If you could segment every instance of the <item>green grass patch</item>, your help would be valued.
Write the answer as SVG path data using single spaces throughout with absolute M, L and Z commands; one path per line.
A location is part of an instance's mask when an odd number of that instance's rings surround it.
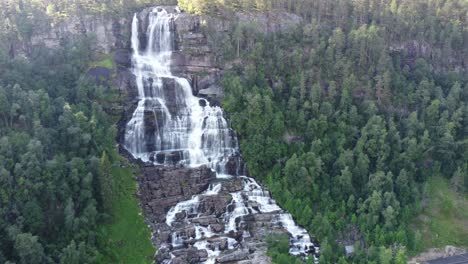
M 99 59 L 91 64 L 91 68 L 99 67 L 103 67 L 113 70 L 111 69 L 115 69 L 115 65 L 112 54 L 104 54 L 99 56 Z
M 99 229 L 99 247 L 101 252 L 98 257 L 98 263 L 147 264 L 153 263 L 153 256 L 156 251 L 150 240 L 150 231 L 145 223 L 136 197 L 134 196 L 136 192 L 136 183 L 133 175 L 135 168 L 130 167 L 124 168 L 117 166 L 113 166 L 112 173 L 114 179 L 115 197 L 112 209 L 112 220 L 108 223 L 101 225 Z
M 449 245 L 465 247 L 468 246 L 468 195 L 457 193 L 451 189 L 448 180 L 440 177 L 433 177 L 428 181 L 427 196 L 427 206 L 424 207 L 420 215 L 415 218 L 414 225 L 415 229 L 421 233 L 421 249 L 445 247 L 444 246 Z

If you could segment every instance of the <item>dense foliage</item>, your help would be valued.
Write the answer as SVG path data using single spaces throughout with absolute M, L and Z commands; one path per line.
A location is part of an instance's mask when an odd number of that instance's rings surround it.
M 34 51 L 34 59 L 26 61 L 21 59 L 2 61 L 2 70 L 0 74 L 0 213 L 0 262 L 11 261 L 18 263 L 86 263 L 91 262 L 95 254 L 96 238 L 94 231 L 101 212 L 105 212 L 111 198 L 112 178 L 108 175 L 110 168 L 110 159 L 105 153 L 113 150 L 115 129 L 101 106 L 105 100 L 102 89 L 78 79 L 84 70 L 83 60 L 87 55 L 87 42 L 83 41 L 65 46 L 53 52 L 43 49 Z
M 290 245 L 289 244 L 289 237 L 286 235 L 273 235 L 267 238 L 268 248 L 267 255 L 271 257 L 272 261 L 275 263 L 302 264 L 303 262 L 297 258 L 289 254 Z
M 0 193 L 0 263 L 93 263 L 97 261 L 98 249 L 103 238 L 98 231 L 100 224 L 111 223 L 115 193 L 112 171 L 117 160 L 115 153 L 115 121 L 105 111 L 118 101 L 109 88 L 99 87 L 87 81 L 85 74 L 96 55 L 93 50 L 96 45 L 94 39 L 81 36 L 73 36 L 62 40 L 59 47 L 50 50 L 42 45 L 33 46 L 30 41 L 35 34 L 39 34 L 62 16 L 91 14 L 93 10 L 74 8 L 87 3 L 99 3 L 94 1 L 0 1 Z M 141 233 L 141 239 L 149 244 L 148 238 Z M 132 208 L 132 212 L 138 217 L 137 210 Z M 130 189 L 127 195 L 131 198 Z M 135 185 L 130 181 L 130 187 Z
M 463 193 L 468 189 L 467 135 L 468 123 L 466 64 L 467 46 L 466 1 L 344 1 L 315 1 L 321 8 L 308 7 L 300 1 L 280 1 L 290 10 L 304 16 L 304 25 L 291 32 L 263 35 L 255 32 L 255 25 L 239 24 L 225 40 L 213 35 L 212 40 L 224 44 L 218 54 L 221 61 L 242 60 L 224 79 L 225 99 L 223 104 L 241 138 L 241 148 L 251 174 L 267 183 L 276 199 L 321 242 L 321 263 L 349 262 L 337 245 L 355 244 L 357 252 L 353 259 L 354 263 L 406 263 L 406 253 L 421 251 L 421 234 L 410 227 L 411 220 L 419 212 L 425 193 L 426 182 L 430 177 L 440 175 L 450 180 L 454 190 Z

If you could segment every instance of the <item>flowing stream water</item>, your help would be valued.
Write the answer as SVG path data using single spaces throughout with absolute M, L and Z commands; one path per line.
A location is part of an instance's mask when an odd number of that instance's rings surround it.
M 276 213 L 275 219 L 290 235 L 290 254 L 306 256 L 313 252 L 316 259 L 319 249 L 313 243 L 306 230 L 296 225 L 290 214 L 283 211 L 271 197 L 269 193 L 252 178 L 239 175 L 228 175 L 226 164 L 232 159 L 240 159 L 237 138 L 224 117 L 222 109 L 217 106 L 213 106 L 205 99 L 194 96 L 190 85 L 187 79 L 175 76 L 171 72 L 170 64 L 174 45 L 174 24 L 177 14 L 168 13 L 164 8 L 154 8 L 150 14 L 146 32 L 139 33 L 140 22 L 136 13 L 133 19 L 131 40 L 133 52 L 132 61 L 132 70 L 135 76 L 138 89 L 138 105 L 131 119 L 126 126 L 124 146 L 135 158 L 156 164 L 169 166 L 176 165 L 191 167 L 206 165 L 216 172 L 219 178 L 241 177 L 244 186 L 242 191 L 231 193 L 230 209 L 223 216 L 226 228 L 222 233 L 213 232 L 210 227 L 196 226 L 196 239 L 195 248 L 208 250 L 208 258 L 204 263 L 214 263 L 221 252 L 219 248 L 208 247 L 206 239 L 214 236 L 227 238 L 229 250 L 237 246 L 237 241 L 227 236 L 229 232 L 235 231 L 241 227 L 244 217 L 251 214 Z M 201 196 L 217 195 L 221 189 L 221 183 L 213 183 L 204 193 L 195 196 L 190 200 L 181 202 L 172 208 L 166 215 L 166 224 L 171 227 L 178 213 L 185 212 L 188 217 L 197 215 Z M 183 247 L 183 238 L 175 231 L 172 235 L 172 244 L 174 248 Z M 147 44 L 143 49 L 138 34 L 146 34 Z M 259 205 L 254 208 L 249 205 L 253 203 Z M 239 167 L 236 172 L 242 171 Z

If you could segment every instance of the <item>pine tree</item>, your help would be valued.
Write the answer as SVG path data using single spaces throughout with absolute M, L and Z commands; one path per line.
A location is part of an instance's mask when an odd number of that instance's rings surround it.
M 111 164 L 105 151 L 103 151 L 100 161 L 100 164 L 98 178 L 100 188 L 101 206 L 104 212 L 111 214 L 112 210 L 112 202 L 115 197 L 113 192 L 114 188 L 113 183 L 113 178 L 111 172 Z

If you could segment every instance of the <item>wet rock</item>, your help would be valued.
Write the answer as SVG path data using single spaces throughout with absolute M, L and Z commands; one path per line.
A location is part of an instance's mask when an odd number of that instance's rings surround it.
M 159 238 L 161 241 L 169 243 L 171 239 L 172 231 L 168 230 L 169 231 L 160 231 L 159 234 Z
M 218 223 L 214 223 L 216 224 L 211 224 L 210 226 L 213 231 L 217 233 L 223 232 L 225 227 L 224 224 Z
M 241 169 L 243 165 L 242 163 L 242 159 L 238 156 L 231 156 L 228 161 L 226 165 L 226 170 L 229 175 L 242 175 L 242 171 L 238 171 L 240 167 Z M 236 135 L 231 135 L 234 136 Z
M 198 95 L 205 98 L 209 100 L 211 106 L 220 106 L 223 96 L 223 91 L 221 87 L 217 85 L 211 85 L 211 86 L 205 89 L 201 89 L 198 91 Z
M 188 240 L 184 240 L 183 243 L 184 247 L 188 248 L 192 246 L 196 243 L 197 240 L 195 239 L 186 239 Z
M 191 238 L 195 238 L 196 236 L 196 231 L 194 226 L 188 226 L 186 227 L 185 227 L 180 230 L 174 230 L 173 233 L 175 233 L 177 237 L 179 237 L 185 239 L 185 240 Z
M 169 260 L 171 257 L 169 252 L 158 252 L 158 253 L 155 257 L 155 262 L 158 263 L 162 263 L 166 260 Z M 174 263 L 178 263 L 176 262 L 171 262 Z
M 186 211 L 182 211 L 184 212 L 176 213 L 176 221 L 180 221 L 186 218 L 187 216 L 187 215 Z
M 198 250 L 196 254 L 197 257 L 200 262 L 206 261 L 208 258 L 208 254 L 207 250 Z
M 220 250 L 221 251 L 228 249 L 228 242 L 227 238 L 222 238 L 214 237 L 216 238 L 211 238 L 207 239 L 208 244 L 208 248 L 214 251 Z
M 250 208 L 251 206 L 254 210 L 259 211 L 260 211 L 259 206 L 259 204 L 257 202 L 253 201 L 249 201 Z
M 199 101 L 199 105 L 203 107 L 207 106 L 207 101 L 203 99 L 200 99 Z
M 196 249 L 198 248 L 191 247 L 193 248 L 186 249 L 182 249 L 173 251 L 172 253 L 175 257 L 172 261 L 172 263 L 197 263 L 201 262 L 206 261 L 208 257 L 208 253 L 205 249 L 201 250 Z
M 179 250 L 175 250 L 171 253 L 176 257 L 186 257 L 187 255 L 188 249 L 180 249 Z
M 219 263 L 226 263 L 236 261 L 244 260 L 248 258 L 249 256 L 249 251 L 247 250 L 238 250 L 227 253 L 226 253 L 218 257 L 216 260 Z
M 189 262 L 185 259 L 181 257 L 177 257 L 173 259 L 172 258 L 171 264 L 189 264 Z M 155 263 L 161 263 L 159 262 L 155 261 L 157 262 Z
M 170 251 L 172 248 L 172 246 L 171 245 L 167 243 L 164 243 L 160 245 L 158 249 L 158 252 L 162 253 L 166 253 Z
M 157 121 L 158 119 L 155 112 L 153 111 L 147 110 L 145 111 L 144 112 L 144 121 L 143 119 L 145 129 L 144 132 L 144 136 L 147 150 L 150 152 L 155 150 L 155 139 L 154 135 L 158 126 Z
M 226 239 L 222 239 L 220 242 L 219 249 L 222 251 L 226 250 L 228 247 L 228 240 Z
M 232 193 L 241 191 L 243 188 L 243 180 L 240 178 L 235 178 L 230 181 L 223 184 L 222 188 L 223 192 L 225 192 Z
M 138 96 L 138 89 L 136 85 L 136 79 L 134 74 L 128 69 L 120 69 L 119 67 L 117 77 L 114 81 L 114 86 L 119 90 L 121 95 L 125 99 L 126 96 L 126 103 L 135 101 L 135 100 Z M 131 109 L 128 111 L 130 116 L 125 118 L 126 122 L 130 118 L 133 113 L 134 109 Z
M 184 153 L 182 152 L 184 151 L 167 151 L 165 152 L 158 152 L 154 155 L 153 162 L 156 162 L 160 164 L 168 164 L 175 165 L 179 163 L 183 158 Z M 152 138 L 154 139 L 154 133 Z M 155 150 L 150 150 L 153 151 Z
M 237 231 L 233 231 L 231 230 L 228 234 L 228 236 L 236 240 L 237 241 L 241 242 L 243 238 L 244 231 L 242 230 Z
M 210 225 L 217 223 L 218 223 L 218 219 L 214 216 L 207 216 L 205 217 L 195 218 L 190 221 L 193 223 L 198 224 L 202 226 L 207 227 Z
M 259 222 L 267 223 L 268 222 L 272 222 L 273 220 L 276 216 L 273 214 L 258 214 L 254 215 L 254 221 Z
M 214 215 L 218 217 L 222 215 L 225 211 L 228 204 L 228 198 L 226 195 L 220 194 L 221 195 L 217 195 L 207 196 L 203 197 L 201 201 L 200 200 L 199 211 L 204 215 Z
M 182 93 L 181 92 L 183 88 L 179 86 L 181 84 L 177 83 L 175 79 L 171 78 L 162 78 L 162 84 L 164 88 L 164 96 L 165 104 L 167 108 L 171 114 L 173 116 L 177 115 L 180 108 L 179 104 L 178 106 L 179 101 L 177 99 L 179 98 L 178 93 Z
M 126 68 L 131 67 L 131 52 L 127 49 L 119 49 L 115 51 L 114 56 L 114 62 L 119 66 Z
M 265 246 L 261 248 L 263 250 L 256 250 L 256 252 L 250 256 L 251 258 L 251 259 L 239 261 L 235 263 L 238 264 L 268 264 L 272 263 L 272 262 L 271 258 L 266 255 L 266 246 Z

